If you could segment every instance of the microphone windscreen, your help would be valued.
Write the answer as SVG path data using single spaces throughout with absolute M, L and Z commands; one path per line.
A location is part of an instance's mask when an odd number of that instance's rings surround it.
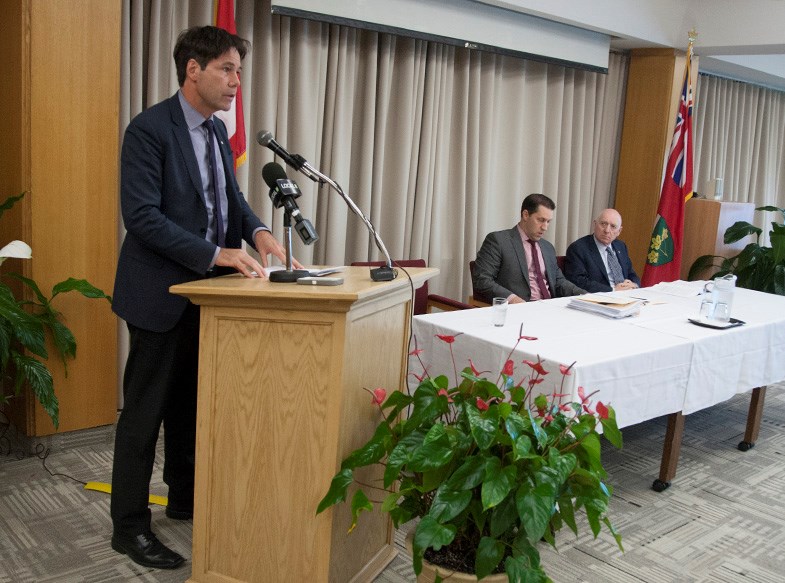
M 287 176 L 283 168 L 278 164 L 274 162 L 269 162 L 262 168 L 262 176 L 267 185 L 272 189 L 278 188 L 276 181 L 280 179 L 286 179 Z
M 257 142 L 261 145 L 265 147 L 272 141 L 273 141 L 273 137 L 272 133 L 266 130 L 261 130 L 257 135 Z

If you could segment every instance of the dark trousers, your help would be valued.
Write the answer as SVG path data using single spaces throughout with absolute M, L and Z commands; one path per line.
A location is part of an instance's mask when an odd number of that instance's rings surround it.
M 189 304 L 183 316 L 173 329 L 164 333 L 151 332 L 128 324 L 130 336 L 130 349 L 124 375 L 124 405 L 117 424 L 112 477 L 111 512 L 114 531 L 135 535 L 150 531 L 149 486 L 155 460 L 156 444 L 162 422 L 164 427 L 164 482 L 169 486 L 169 505 L 177 509 L 189 509 L 193 507 L 199 322 L 199 307 Z

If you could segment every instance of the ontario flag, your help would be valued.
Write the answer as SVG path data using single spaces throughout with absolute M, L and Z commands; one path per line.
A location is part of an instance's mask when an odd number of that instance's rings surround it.
M 691 84 L 691 67 L 692 45 L 690 41 L 684 80 L 675 129 L 665 169 L 658 209 L 658 216 L 653 230 L 643 274 L 642 286 L 650 286 L 658 283 L 678 280 L 680 276 L 683 239 L 685 203 L 693 196 L 693 137 L 692 128 L 693 96 Z
M 246 146 L 246 137 L 242 103 L 242 89 L 238 86 L 236 96 L 229 111 L 219 111 L 215 113 L 226 125 L 227 131 L 236 169 L 240 167 L 247 159 Z M 215 26 L 224 29 L 232 34 L 236 34 L 236 24 L 234 16 L 234 0 L 217 0 L 215 14 Z

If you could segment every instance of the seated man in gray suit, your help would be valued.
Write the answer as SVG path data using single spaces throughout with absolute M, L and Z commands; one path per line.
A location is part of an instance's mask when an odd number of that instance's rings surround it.
M 555 204 L 549 197 L 542 194 L 529 194 L 522 203 L 520 222 L 511 229 L 489 233 L 477 254 L 473 283 L 475 291 L 486 298 L 503 297 L 514 303 L 583 294 L 587 292 L 566 279 L 557 265 L 555 249 L 552 244 L 542 238 L 552 221 Z
M 617 238 L 622 228 L 622 217 L 615 209 L 604 209 L 593 222 L 594 226 L 594 233 L 575 240 L 567 249 L 565 267 L 565 275 L 569 280 L 591 292 L 598 292 L 630 289 L 634 289 L 640 286 L 640 281 L 634 270 L 625 244 Z

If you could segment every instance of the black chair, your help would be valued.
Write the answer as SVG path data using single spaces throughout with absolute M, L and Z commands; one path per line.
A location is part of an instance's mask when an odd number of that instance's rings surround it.
M 476 290 L 474 282 L 475 278 L 476 261 L 472 259 L 469 263 L 469 267 L 472 283 L 472 294 L 469 298 L 469 304 L 470 304 L 476 307 L 488 307 L 492 302 Z

